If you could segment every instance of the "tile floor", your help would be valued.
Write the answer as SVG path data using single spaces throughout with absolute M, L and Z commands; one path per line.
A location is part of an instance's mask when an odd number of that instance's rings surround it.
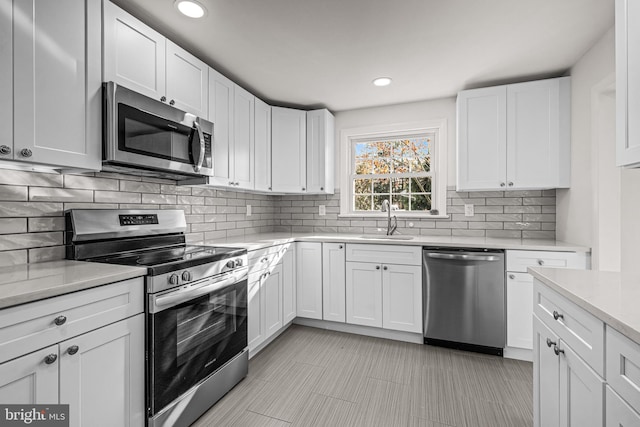
M 412 344 L 294 325 L 250 361 L 248 376 L 195 423 L 193 427 L 220 426 L 282 427 L 287 426 L 379 426 L 444 427 L 449 426 L 472 427 L 515 427 L 532 425 L 532 363 L 422 345 Z

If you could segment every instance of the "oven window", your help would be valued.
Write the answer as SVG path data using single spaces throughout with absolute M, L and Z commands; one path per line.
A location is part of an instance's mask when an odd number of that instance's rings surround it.
M 184 125 L 163 119 L 124 104 L 119 104 L 118 126 L 119 136 L 119 149 L 121 150 L 189 164 L 193 163 L 189 148 L 189 143 L 193 129 Z
M 216 345 L 221 341 L 236 332 L 236 292 L 233 291 L 222 295 L 214 295 L 202 298 L 191 304 L 179 309 L 176 314 L 177 318 L 177 345 L 176 350 L 178 367 L 182 365 L 189 360 Z

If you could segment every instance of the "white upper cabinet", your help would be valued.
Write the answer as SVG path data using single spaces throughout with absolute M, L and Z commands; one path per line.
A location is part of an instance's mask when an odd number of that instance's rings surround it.
M 47 1 L 1 0 L 0 5 L 0 111 L 2 122 L 0 133 L 0 158 L 43 164 L 65 168 L 101 169 L 101 48 L 102 44 L 101 29 L 102 10 L 100 0 L 64 0 L 53 2 Z
M 108 1 L 104 1 L 104 80 L 115 82 L 152 98 L 166 102 L 192 114 L 202 117 L 207 117 L 208 100 L 208 75 L 209 67 L 203 62 L 129 14 Z
M 209 71 L 209 120 L 214 123 L 213 140 L 213 175 L 209 181 L 212 185 L 227 186 L 231 182 L 230 157 L 233 151 L 234 109 L 234 90 L 235 84 L 230 80 L 221 74 L 211 68 Z
M 616 34 L 616 121 L 617 161 L 618 166 L 640 167 L 640 112 L 640 27 L 638 23 L 640 19 L 640 5 L 637 1 L 627 0 L 616 0 L 615 30 Z
M 457 105 L 458 111 L 458 166 L 457 187 L 458 191 L 489 190 L 514 190 L 556 188 L 568 187 L 570 178 L 570 77 L 538 81 L 464 91 L 459 93 Z
M 307 182 L 306 193 L 323 193 L 334 194 L 334 156 L 335 120 L 333 115 L 326 109 L 307 111 L 306 123 L 307 163 L 306 162 L 307 174 Z
M 254 188 L 259 191 L 263 191 L 267 192 L 272 190 L 271 179 L 271 106 L 256 97 L 255 102 L 255 120 L 254 127 L 255 131 L 254 152 Z
M 166 96 L 169 104 L 183 110 L 204 118 L 208 116 L 208 65 L 167 39 L 166 46 Z
M 104 80 L 116 82 L 132 90 L 158 100 L 165 96 L 166 78 L 165 68 L 166 38 L 109 1 L 104 1 Z
M 306 111 L 277 107 L 272 107 L 272 188 L 274 192 L 295 193 L 306 193 Z
M 234 126 L 234 134 L 233 150 L 230 154 L 232 185 L 236 188 L 253 189 L 254 135 L 254 113 L 255 96 L 237 85 L 234 86 L 234 116 L 233 120 Z

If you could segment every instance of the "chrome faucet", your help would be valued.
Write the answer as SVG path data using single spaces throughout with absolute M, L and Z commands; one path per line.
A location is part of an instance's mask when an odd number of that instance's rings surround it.
M 394 223 L 392 227 L 391 214 L 391 207 L 388 199 L 385 199 L 382 204 L 381 209 L 382 212 L 387 212 L 387 230 L 386 234 L 391 235 L 396 231 L 397 227 L 397 219 L 396 215 L 393 215 Z

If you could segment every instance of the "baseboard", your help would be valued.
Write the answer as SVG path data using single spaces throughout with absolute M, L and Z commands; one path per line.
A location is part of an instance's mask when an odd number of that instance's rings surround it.
M 520 348 L 512 347 L 506 347 L 504 350 L 504 357 L 507 358 L 520 360 L 532 362 L 533 360 L 533 354 L 532 350 Z
M 421 333 L 420 334 L 398 331 L 394 331 L 385 329 L 328 321 L 296 317 L 293 321 L 294 324 L 322 329 L 380 338 L 419 344 L 423 344 L 423 337 Z

